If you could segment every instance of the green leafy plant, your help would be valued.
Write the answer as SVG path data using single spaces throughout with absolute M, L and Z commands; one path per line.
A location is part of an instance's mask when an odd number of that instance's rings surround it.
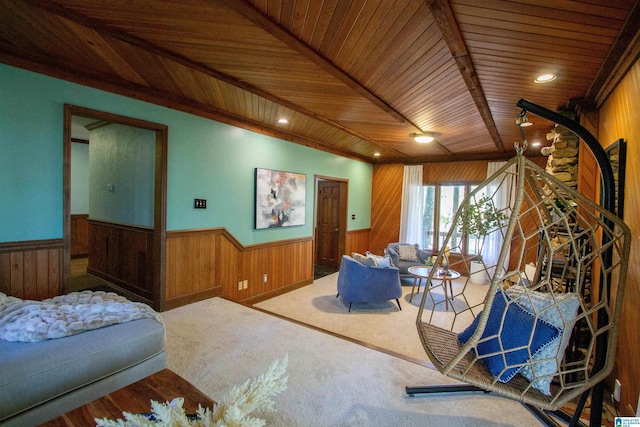
M 461 231 L 467 235 L 476 237 L 476 252 L 478 261 L 482 261 L 480 246 L 480 242 L 482 238 L 504 223 L 508 218 L 505 213 L 497 209 L 490 197 L 483 195 L 478 199 L 470 199 L 468 204 L 462 206 L 461 221 Z

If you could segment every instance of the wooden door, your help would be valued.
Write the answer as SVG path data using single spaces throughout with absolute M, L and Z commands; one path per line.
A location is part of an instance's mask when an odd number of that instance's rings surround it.
M 316 259 L 317 264 L 329 266 L 337 269 L 339 267 L 340 255 L 340 241 L 342 221 L 341 220 L 341 183 L 334 181 L 318 181 L 317 226 Z

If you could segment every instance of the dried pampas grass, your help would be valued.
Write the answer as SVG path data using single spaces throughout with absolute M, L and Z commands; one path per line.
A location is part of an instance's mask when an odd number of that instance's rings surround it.
M 184 398 L 176 398 L 170 402 L 162 403 L 151 400 L 152 416 L 123 412 L 125 420 L 119 419 L 115 421 L 104 418 L 95 420 L 98 427 L 143 427 L 148 426 L 187 427 L 260 427 L 266 424 L 265 420 L 251 416 L 253 412 L 260 411 L 271 412 L 275 411 L 275 403 L 271 397 L 277 395 L 286 390 L 288 378 L 285 374 L 288 363 L 288 356 L 285 356 L 282 361 L 275 360 L 267 371 L 251 381 L 247 380 L 243 385 L 234 387 L 227 397 L 214 405 L 213 409 L 203 408 L 199 405 L 196 418 L 188 417 L 183 408 Z

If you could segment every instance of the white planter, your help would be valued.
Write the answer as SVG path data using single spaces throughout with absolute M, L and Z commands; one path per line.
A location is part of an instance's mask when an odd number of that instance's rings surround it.
M 470 264 L 470 279 L 471 283 L 478 285 L 486 284 L 489 278 L 485 270 L 485 267 L 482 261 L 472 261 Z

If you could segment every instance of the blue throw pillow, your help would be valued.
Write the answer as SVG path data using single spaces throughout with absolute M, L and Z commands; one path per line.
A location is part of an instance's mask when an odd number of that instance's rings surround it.
M 530 349 L 531 356 L 533 356 L 561 334 L 560 330 L 554 326 L 534 316 L 515 303 L 507 304 L 511 299 L 499 290 L 495 296 L 484 331 L 477 345 L 478 356 L 484 363 L 493 376 L 498 378 L 499 382 L 507 382 L 522 369 L 522 365 L 530 360 L 527 348 L 533 330 Z M 477 316 L 469 327 L 458 335 L 458 339 L 461 344 L 465 344 L 471 337 L 476 329 L 481 316 Z M 506 308 L 506 315 L 503 323 L 502 318 Z M 502 341 L 502 349 L 499 345 Z

